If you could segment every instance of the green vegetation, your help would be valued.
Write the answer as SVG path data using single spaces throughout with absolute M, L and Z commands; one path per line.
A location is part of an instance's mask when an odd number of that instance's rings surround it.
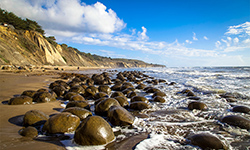
M 48 36 L 50 37 L 45 37 L 47 41 L 53 45 L 55 48 L 57 45 L 57 44 L 56 40 L 54 36 Z
M 8 63 L 10 62 L 6 59 L 1 55 L 0 54 L 0 59 L 1 59 L 7 63 Z
M 45 32 L 42 28 L 37 22 L 26 18 L 27 19 L 23 19 L 15 15 L 14 13 L 10 12 L 7 11 L 0 8 L 0 23 L 6 23 L 14 26 L 15 29 L 22 30 L 31 30 L 36 31 L 42 34 L 43 36 L 45 33 Z

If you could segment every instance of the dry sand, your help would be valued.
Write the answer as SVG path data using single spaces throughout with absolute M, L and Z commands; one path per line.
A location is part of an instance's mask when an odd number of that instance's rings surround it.
M 44 149 L 48 150 L 53 149 L 65 149 L 59 142 L 55 142 L 51 143 L 47 140 L 46 142 L 42 141 L 33 140 L 25 138 L 19 135 L 18 132 L 22 127 L 20 121 L 21 116 L 25 114 L 28 110 L 36 109 L 40 110 L 49 115 L 55 113 L 59 113 L 53 108 L 61 108 L 59 101 L 49 103 L 45 103 L 28 105 L 8 105 L 3 103 L 14 96 L 21 94 L 25 90 L 37 90 L 41 88 L 47 88 L 48 84 L 56 80 L 57 75 L 43 75 L 39 76 L 31 74 L 27 76 L 27 73 L 16 74 L 12 73 L 7 73 L 0 71 L 0 102 L 1 100 L 0 107 L 0 149 L 10 150 L 27 149 L 40 149 Z
M 36 70 L 31 73 L 26 71 L 17 71 L 20 73 L 13 73 L 14 71 L 0 71 L 0 134 L 0 149 L 9 150 L 18 150 L 22 149 L 29 150 L 64 150 L 65 148 L 59 140 L 36 140 L 23 137 L 17 132 L 22 128 L 22 118 L 25 113 L 30 110 L 35 109 L 40 110 L 49 115 L 59 113 L 57 110 L 62 108 L 59 101 L 46 103 L 42 103 L 29 105 L 7 105 L 6 102 L 11 98 L 15 96 L 20 95 L 23 91 L 28 90 L 37 90 L 41 88 L 48 88 L 49 84 L 54 81 L 58 80 L 59 76 L 56 72 L 62 72 L 61 69 L 57 70 L 54 70 L 53 67 L 48 67 L 44 73 L 41 69 Z M 147 138 L 147 134 L 144 134 L 133 137 L 131 137 L 121 142 L 117 143 L 112 143 L 106 146 L 107 149 L 131 149 L 138 143 L 143 139 Z M 86 68 L 82 67 L 79 69 L 75 69 L 78 67 L 63 67 L 65 72 L 76 70 L 75 72 L 79 71 L 83 71 L 85 73 L 90 74 L 94 72 L 99 72 L 102 70 L 108 68 Z M 94 69 L 94 71 L 89 69 Z

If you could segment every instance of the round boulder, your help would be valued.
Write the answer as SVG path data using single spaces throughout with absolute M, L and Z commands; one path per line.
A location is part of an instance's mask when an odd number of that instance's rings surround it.
M 232 110 L 233 112 L 237 112 L 249 114 L 250 112 L 250 108 L 246 106 L 234 106 Z
M 85 93 L 85 89 L 80 85 L 76 85 L 72 87 L 71 87 L 69 91 L 70 92 L 74 92 L 80 94 L 84 94 Z
M 117 91 L 113 93 L 112 92 L 111 98 L 113 98 L 119 96 L 126 97 L 122 92 L 118 91 Z
M 90 105 L 85 101 L 69 101 L 71 102 L 67 103 L 66 108 L 74 107 L 78 107 L 83 108 L 90 110 Z
M 96 100 L 100 98 L 104 97 L 108 98 L 109 96 L 108 97 L 107 93 L 101 92 L 97 93 L 96 93 L 93 98 L 95 99 L 93 100 Z
M 74 140 L 77 144 L 86 146 L 91 145 L 103 145 L 112 142 L 115 138 L 114 134 L 111 127 L 108 122 L 103 119 L 102 117 L 98 116 L 91 116 L 87 118 L 80 124 L 80 125 L 78 129 L 75 131 Z
M 12 98 L 8 101 L 9 106 L 10 105 L 17 105 L 28 104 L 32 104 L 33 100 L 31 97 L 27 96 L 20 96 Z
M 195 102 L 190 102 L 188 105 L 188 109 L 191 110 L 195 109 L 200 110 L 207 110 L 208 108 L 206 104 L 201 102 L 199 102 L 193 101 Z
M 97 90 L 99 89 L 94 86 L 89 86 L 85 91 L 85 95 L 83 96 L 88 97 L 93 97 L 93 96 L 100 91 Z
M 146 98 L 142 96 L 134 96 L 133 98 L 132 96 L 131 102 L 142 101 L 147 103 L 148 102 L 147 98 Z
M 27 91 L 22 91 L 24 92 L 20 95 L 22 96 L 26 96 L 33 97 L 36 92 L 37 91 L 31 90 L 25 90 Z
M 150 108 L 150 106 L 146 103 L 142 101 L 135 101 L 137 102 L 133 102 L 130 104 L 130 108 L 136 110 L 141 110 Z
M 63 95 L 65 93 L 66 89 L 64 86 L 60 85 L 56 86 L 51 90 L 54 91 L 56 93 L 57 97 L 59 97 Z
M 71 107 L 66 109 L 62 112 L 69 112 L 73 114 L 74 115 L 78 116 L 79 117 L 81 121 L 88 117 L 88 116 L 92 116 L 92 113 L 90 111 L 83 108 L 77 107 Z
M 56 101 L 55 95 L 53 93 L 45 92 L 38 92 L 34 95 L 33 100 L 33 101 L 39 103 L 43 103 L 52 101 Z
M 26 126 L 34 126 L 44 124 L 49 118 L 50 117 L 43 112 L 39 110 L 31 110 L 27 112 L 26 112 L 23 119 L 23 125 Z
M 108 111 L 110 107 L 116 105 L 116 106 L 120 106 L 119 102 L 115 99 L 113 98 L 108 98 L 106 99 L 101 101 L 96 105 L 95 109 L 95 113 L 99 115 L 106 116 Z
M 159 96 L 155 96 L 153 99 L 154 102 L 158 102 L 163 103 L 165 102 L 165 99 L 163 97 Z
M 161 96 L 162 97 L 166 96 L 166 94 L 164 92 L 159 91 L 155 92 L 152 96 L 152 98 L 153 98 L 157 96 Z
M 55 116 L 50 117 L 44 125 L 42 130 L 48 132 L 46 133 L 50 133 L 54 134 L 57 133 L 62 133 L 75 131 L 78 126 L 79 126 L 80 122 L 80 118 L 70 113 L 66 112 L 62 112 L 62 113 L 54 115 Z
M 109 110 L 108 111 L 108 117 L 111 124 L 117 126 L 121 126 L 132 125 L 135 119 L 133 115 L 125 109 L 123 107 L 119 106 L 111 106 Z
M 76 95 L 70 96 L 72 97 L 68 100 L 71 101 L 85 101 L 85 98 L 82 96 L 78 94 Z
M 224 149 L 224 146 L 220 139 L 215 136 L 211 134 L 206 133 L 202 133 L 200 134 L 196 134 L 194 135 L 189 138 L 190 140 L 192 145 L 198 146 L 203 149 Z
M 19 134 L 23 136 L 33 138 L 37 136 L 38 136 L 38 132 L 36 128 L 34 127 L 29 126 L 29 127 L 21 129 L 20 131 L 19 129 Z
M 250 120 L 241 116 L 233 115 L 229 115 L 224 117 L 220 120 L 224 123 L 226 123 L 230 125 L 239 127 L 245 129 L 249 130 L 250 128 Z
M 67 94 L 65 94 L 64 99 L 65 100 L 70 100 L 71 97 L 78 94 L 79 93 L 73 92 L 67 92 Z
M 111 94 L 111 88 L 107 85 L 100 85 L 98 88 L 99 92 L 103 92 L 109 95 Z
M 116 96 L 118 97 L 113 98 L 117 100 L 122 107 L 128 106 L 129 104 L 129 103 L 126 98 L 121 96 Z

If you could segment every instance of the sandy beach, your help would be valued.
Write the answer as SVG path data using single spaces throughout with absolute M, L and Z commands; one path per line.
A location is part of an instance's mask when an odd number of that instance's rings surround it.
M 62 72 L 61 67 L 65 71 L 81 70 L 82 71 L 102 69 L 104 68 L 88 68 L 80 67 L 79 69 L 76 67 L 62 67 L 46 66 L 44 71 L 41 69 L 36 69 L 32 72 L 24 71 L 16 70 L 18 71 L 0 71 L 0 107 L 0 149 L 10 150 L 25 149 L 32 149 L 42 150 L 46 149 L 49 150 L 60 149 L 65 149 L 63 145 L 57 140 L 46 140 L 42 141 L 34 140 L 27 138 L 21 136 L 18 132 L 22 128 L 22 117 L 27 111 L 35 109 L 40 110 L 49 115 L 56 113 L 58 113 L 57 108 L 62 108 L 59 101 L 47 103 L 43 103 L 27 105 L 8 105 L 7 102 L 12 97 L 19 95 L 26 90 L 37 90 L 43 88 L 48 88 L 49 84 L 54 81 L 58 79 L 59 76 L 58 72 Z M 54 68 L 59 68 L 59 70 L 55 70 Z
M 28 110 L 36 109 L 40 110 L 49 115 L 58 112 L 53 108 L 61 108 L 59 101 L 49 103 L 45 103 L 28 105 L 8 105 L 4 103 L 14 96 L 21 94 L 25 90 L 37 90 L 41 88 L 47 88 L 49 83 L 56 79 L 57 75 L 39 75 L 23 73 L 18 74 L 12 73 L 0 72 L 0 102 L 1 100 L 0 109 L 0 149 L 12 150 L 17 149 L 66 149 L 58 142 L 54 142 L 54 143 L 38 141 L 25 138 L 21 136 L 18 132 L 22 127 L 20 124 L 20 116 L 24 115 Z

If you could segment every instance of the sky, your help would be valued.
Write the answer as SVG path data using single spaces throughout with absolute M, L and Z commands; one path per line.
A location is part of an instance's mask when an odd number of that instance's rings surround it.
M 64 43 L 81 51 L 87 53 L 95 54 L 107 57 L 137 59 L 150 63 L 164 64 L 168 67 L 183 67 L 206 66 L 250 66 L 250 0 L 148 0 L 83 0 L 0 0 L 0 8 L 10 11 L 23 18 L 28 18 L 36 21 L 42 26 L 46 33 L 46 36 L 55 36 L 58 43 Z

